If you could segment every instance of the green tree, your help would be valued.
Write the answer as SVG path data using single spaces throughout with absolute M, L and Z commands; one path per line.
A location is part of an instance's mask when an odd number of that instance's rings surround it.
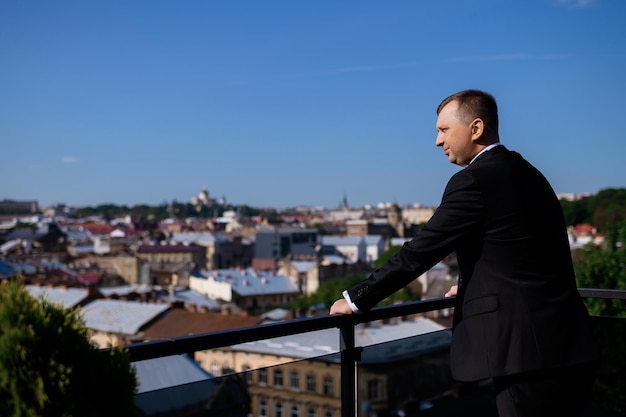
M 608 231 L 615 225 L 626 219 L 626 189 L 607 188 L 600 191 L 596 194 L 579 200 L 572 201 L 562 200 L 560 201 L 564 214 L 567 225 L 574 225 L 584 223 L 592 224 L 599 232 L 604 233 Z
M 561 206 L 562 207 L 565 219 L 567 225 L 574 225 L 586 223 L 591 223 L 591 215 L 588 206 L 589 198 L 584 198 L 586 199 L 576 201 L 560 200 Z
M 609 188 L 601 191 L 592 197 L 591 202 L 591 210 L 592 218 L 591 223 L 600 231 L 605 233 L 610 232 L 611 228 L 626 219 L 626 189 L 619 189 Z
M 0 284 L 0 416 L 18 417 L 51 416 L 57 417 L 84 416 L 137 416 L 134 400 L 137 383 L 135 372 L 126 351 L 120 348 L 113 348 L 107 351 L 99 349 L 88 341 L 88 332 L 79 316 L 79 310 L 67 309 L 43 299 L 36 299 L 29 294 L 19 280 Z
M 294 303 L 294 307 L 308 308 L 309 306 L 318 305 L 323 305 L 329 308 L 331 304 L 340 297 L 342 292 L 347 288 L 357 283 L 365 277 L 360 274 L 353 274 L 348 276 L 335 278 L 321 284 L 318 288 L 316 292 L 308 296 L 303 295 L 297 298 Z
M 578 287 L 585 288 L 620 289 L 626 288 L 626 250 L 623 245 L 626 240 L 626 220 L 611 227 L 606 241 L 601 245 L 594 245 L 590 244 L 574 252 L 573 256 L 575 267 Z M 626 302 L 618 299 L 599 299 L 592 298 L 584 300 L 592 315 L 601 315 L 626 317 Z

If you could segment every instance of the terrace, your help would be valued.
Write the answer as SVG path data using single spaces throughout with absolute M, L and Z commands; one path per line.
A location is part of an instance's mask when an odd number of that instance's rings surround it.
M 446 328 L 416 331 L 415 336 L 405 337 L 401 336 L 383 343 L 367 343 L 360 335 L 379 326 L 393 326 L 403 322 L 413 322 L 415 318 L 447 311 L 454 306 L 454 299 L 440 298 L 374 309 L 365 315 L 331 316 L 298 319 L 231 330 L 127 345 L 134 364 L 143 364 L 158 358 L 190 358 L 198 362 L 209 360 L 214 364 L 213 374 L 190 383 L 149 390 L 136 396 L 138 404 L 143 404 L 144 415 L 175 416 L 307 417 L 402 416 L 497 416 L 486 381 L 462 384 L 451 380 L 447 356 L 450 330 Z M 626 318 L 594 316 L 593 321 L 600 347 L 602 362 L 585 416 L 590 417 L 623 416 L 626 409 L 626 352 L 621 347 L 626 341 Z M 626 290 L 578 289 L 582 297 L 626 301 Z M 259 344 L 276 347 L 285 346 L 298 350 L 298 354 L 259 349 Z M 295 337 L 309 334 L 316 342 L 308 346 L 297 345 Z M 324 345 L 322 334 L 334 333 L 337 343 Z

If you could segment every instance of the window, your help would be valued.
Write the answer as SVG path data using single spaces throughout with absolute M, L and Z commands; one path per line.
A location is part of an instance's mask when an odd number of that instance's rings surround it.
M 316 417 L 317 414 L 315 409 L 313 408 L 309 408 L 307 411 L 307 417 Z
M 368 381 L 367 386 L 368 399 L 371 400 L 377 400 L 378 398 L 379 387 L 378 380 L 374 379 Z
M 278 387 L 282 387 L 283 385 L 283 374 L 282 370 L 275 370 L 274 373 L 274 386 Z
M 211 373 L 215 376 L 220 376 L 219 371 L 219 367 L 217 363 L 216 362 L 212 362 L 211 365 Z
M 333 415 L 331 411 L 326 411 L 324 415 L 324 417 L 333 417 Z
M 299 406 L 295 405 L 293 405 L 291 406 L 290 417 L 300 417 L 300 410 Z
M 274 406 L 274 417 L 283 417 L 283 406 L 281 402 L 276 402 Z
M 266 400 L 262 399 L 259 402 L 259 417 L 267 417 L 268 415 L 267 403 Z
M 299 375 L 297 372 L 291 372 L 290 375 L 290 388 L 294 390 L 299 390 L 300 386 L 300 382 Z
M 324 379 L 323 392 L 324 395 L 331 396 L 333 395 L 333 381 L 332 377 L 325 377 Z
M 261 368 L 263 369 L 259 369 L 259 373 L 258 382 L 260 385 L 265 385 L 268 383 L 268 379 L 267 370 L 266 368 Z
M 306 381 L 307 391 L 310 392 L 316 392 L 316 378 L 314 374 L 308 374 L 306 377 Z
M 247 384 L 251 384 L 252 382 L 252 373 L 250 370 L 250 366 L 246 364 L 244 364 L 243 366 L 242 364 L 242 368 L 241 372 L 244 374 L 245 381 Z

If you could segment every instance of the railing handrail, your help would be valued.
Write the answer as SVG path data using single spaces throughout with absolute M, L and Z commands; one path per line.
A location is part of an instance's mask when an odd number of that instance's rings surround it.
M 434 311 L 454 307 L 455 297 L 450 298 L 437 298 L 375 308 L 365 314 L 339 315 L 330 315 L 307 318 L 301 318 L 285 321 L 226 330 L 130 344 L 126 345 L 132 361 L 135 361 L 230 346 L 237 344 L 332 328 L 344 329 L 361 323 Z M 626 290 L 598 289 L 580 288 L 579 292 L 583 298 L 605 298 L 626 299 Z
M 301 318 L 273 323 L 264 324 L 212 332 L 130 344 L 124 346 L 129 352 L 131 360 L 135 361 L 230 346 L 237 344 L 332 328 L 353 327 L 360 323 L 427 312 L 447 308 L 454 307 L 454 298 L 436 298 L 390 306 L 378 307 L 365 314 L 337 315 L 329 315 L 317 317 Z
M 626 290 L 612 289 L 605 289 L 583 288 L 577 289 L 583 298 L 594 298 L 615 299 L 619 299 L 626 300 Z

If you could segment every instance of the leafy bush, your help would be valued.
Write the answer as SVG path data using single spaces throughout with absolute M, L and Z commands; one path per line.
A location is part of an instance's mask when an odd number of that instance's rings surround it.
M 113 348 L 107 351 L 101 350 L 89 341 L 88 331 L 81 319 L 79 310 L 67 309 L 44 300 L 33 298 L 18 280 L 0 284 L 0 415 L 17 417 L 44 416 L 132 416 L 137 415 L 134 403 L 137 381 L 127 353 L 122 348 Z

